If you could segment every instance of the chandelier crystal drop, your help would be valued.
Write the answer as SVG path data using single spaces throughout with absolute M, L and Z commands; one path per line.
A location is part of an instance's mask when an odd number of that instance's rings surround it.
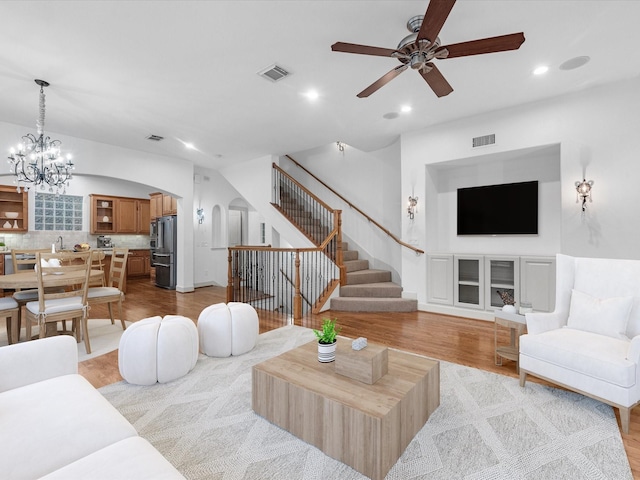
M 15 177 L 14 181 L 17 185 L 17 191 L 27 191 L 32 187 L 40 186 L 41 191 L 45 189 L 45 185 L 49 185 L 49 193 L 64 194 L 71 178 L 74 166 L 70 155 L 61 156 L 61 142 L 44 135 L 45 111 L 45 99 L 44 88 L 50 84 L 43 80 L 36 79 L 35 83 L 40 86 L 39 113 L 36 124 L 37 130 L 37 136 L 30 133 L 22 137 L 22 142 L 15 148 L 10 148 L 9 162 L 11 171 Z

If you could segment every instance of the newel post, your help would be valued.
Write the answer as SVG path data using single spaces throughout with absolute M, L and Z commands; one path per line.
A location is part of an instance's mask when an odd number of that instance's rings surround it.
M 232 252 L 230 247 L 228 250 L 228 282 L 226 295 L 226 299 L 227 303 L 232 302 L 233 300 L 233 294 L 234 290 L 232 270 Z
M 294 296 L 293 311 L 294 321 L 302 319 L 302 299 L 300 287 L 301 287 L 300 264 L 300 254 L 299 250 L 296 250 L 295 265 L 295 291 Z
M 340 285 L 346 285 L 346 267 L 344 266 L 343 259 L 342 233 L 341 229 L 342 221 L 341 215 L 342 211 L 340 210 L 335 210 L 334 221 L 334 228 L 337 232 L 337 242 L 336 259 L 336 263 L 339 268 L 340 276 Z

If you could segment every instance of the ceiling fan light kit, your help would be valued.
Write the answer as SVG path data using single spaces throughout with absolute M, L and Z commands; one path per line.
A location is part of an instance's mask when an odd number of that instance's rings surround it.
M 396 67 L 356 95 L 360 98 L 364 98 L 374 93 L 396 77 L 410 66 L 412 70 L 417 70 L 438 97 L 446 96 L 454 90 L 439 70 L 431 60 L 435 59 L 439 60 L 467 56 L 513 50 L 518 49 L 525 40 L 523 32 L 469 41 L 445 46 L 441 46 L 441 42 L 438 35 L 454 5 L 456 0 L 431 0 L 424 15 L 417 15 L 410 18 L 407 23 L 407 28 L 412 33 L 401 40 L 396 49 L 383 48 L 342 42 L 338 42 L 332 45 L 332 51 L 396 58 L 404 65 Z

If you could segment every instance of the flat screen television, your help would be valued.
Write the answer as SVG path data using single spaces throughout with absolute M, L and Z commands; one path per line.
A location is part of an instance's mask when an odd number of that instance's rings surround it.
M 458 236 L 467 235 L 529 235 L 538 233 L 538 181 L 533 181 L 525 182 L 483 186 L 467 188 L 461 188 L 457 190 L 457 232 Z

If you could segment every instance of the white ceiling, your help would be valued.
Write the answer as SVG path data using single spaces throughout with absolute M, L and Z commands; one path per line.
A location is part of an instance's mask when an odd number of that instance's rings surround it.
M 438 99 L 417 72 L 408 70 L 366 100 L 355 95 L 398 64 L 396 59 L 331 52 L 331 45 L 338 41 L 393 48 L 409 33 L 404 25 L 411 16 L 425 13 L 428 1 L 364 1 L 360 0 L 314 1 L 0 1 L 0 121 L 22 125 L 35 131 L 38 91 L 34 78 L 48 80 L 46 131 L 187 159 L 212 168 L 269 154 L 286 154 L 340 140 L 366 151 L 386 146 L 404 132 L 460 118 L 567 93 L 640 75 L 639 34 L 640 1 L 458 0 L 440 33 L 443 45 L 522 31 L 527 41 L 516 51 L 435 61 L 455 92 Z M 275 84 L 256 75 L 274 62 L 293 73 Z M 586 66 L 566 72 L 557 67 L 566 60 L 585 54 L 592 58 Z M 398 112 L 404 103 L 413 106 L 413 112 L 386 120 L 383 115 Z M 532 69 L 540 64 L 549 64 L 550 72 L 543 77 L 532 76 Z M 302 93 L 315 88 L 321 97 L 313 104 Z M 157 144 L 145 139 L 150 133 L 166 137 Z M 187 151 L 179 140 L 195 144 L 197 151 Z

